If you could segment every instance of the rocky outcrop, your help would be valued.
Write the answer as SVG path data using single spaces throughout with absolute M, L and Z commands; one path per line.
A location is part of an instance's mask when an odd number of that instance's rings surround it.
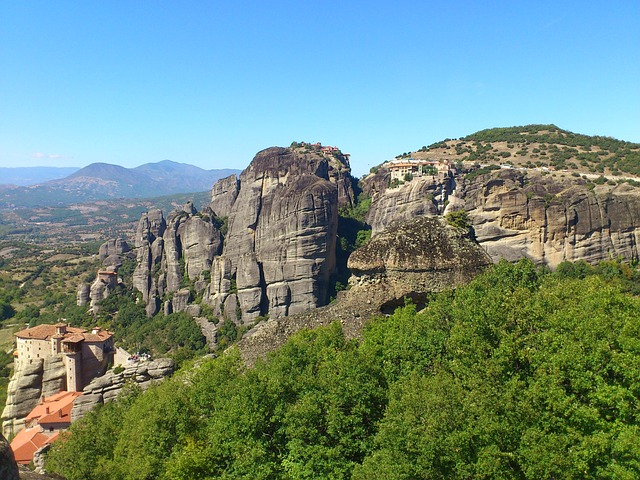
M 511 170 L 502 170 L 466 185 L 462 197 L 465 207 L 472 217 L 477 238 L 494 260 L 502 258 L 510 260 L 526 257 L 553 268 L 563 261 L 585 260 L 591 264 L 612 258 L 621 258 L 629 261 L 639 258 L 640 228 L 640 189 L 627 184 L 613 185 L 603 184 L 589 187 L 584 179 L 567 175 L 563 177 Z
M 615 185 L 603 184 L 594 186 L 581 177 L 558 173 L 548 174 L 531 170 L 503 169 L 468 180 L 462 174 L 443 181 L 432 182 L 429 177 L 418 178 L 399 187 L 381 190 L 380 175 L 366 177 L 365 190 L 374 193 L 372 204 L 365 221 L 372 226 L 374 236 L 396 220 L 424 216 L 436 216 L 457 209 L 465 209 L 472 219 L 477 239 L 495 262 L 502 258 L 512 261 L 525 257 L 553 268 L 563 261 L 583 260 L 594 263 L 611 258 L 621 258 L 629 261 L 639 258 L 640 226 L 640 190 L 626 183 Z
M 12 450 L 7 440 L 0 434 L 0 478 L 4 480 L 19 480 L 19 476 L 18 467 Z
M 33 459 L 33 463 L 34 471 L 38 474 L 42 475 L 46 474 L 46 470 L 45 465 L 47 452 L 51 449 L 51 443 L 49 443 L 40 448 L 34 452 Z
M 468 282 L 491 263 L 491 259 L 473 239 L 470 231 L 448 225 L 442 217 L 420 217 L 407 221 L 397 221 L 392 223 L 388 229 L 373 237 L 369 243 L 357 250 L 349 257 L 348 267 L 352 275 L 348 283 L 353 286 L 368 286 L 383 290 L 387 296 L 386 306 L 392 311 L 397 306 L 401 305 L 404 297 L 410 297 L 417 301 L 425 297 L 421 294 L 449 289 Z
M 152 316 L 160 310 L 160 302 L 166 293 L 178 292 L 183 284 L 183 276 L 194 282 L 200 279 L 201 273 L 211 270 L 213 259 L 220 253 L 222 246 L 222 236 L 219 230 L 214 224 L 214 211 L 207 209 L 199 214 L 190 201 L 182 208 L 171 213 L 165 221 L 161 211 L 155 210 L 143 215 L 138 225 L 136 241 L 137 263 L 133 278 L 133 286 L 142 293 L 148 315 Z M 184 306 L 166 305 L 164 310 L 180 311 L 184 310 Z M 204 283 L 201 288 L 205 288 Z
M 102 261 L 104 266 L 118 267 L 122 265 L 124 256 L 131 250 L 125 239 L 120 238 L 116 239 L 110 239 L 101 245 L 99 251 L 99 257 Z
M 104 375 L 93 380 L 83 389 L 83 395 L 75 400 L 71 414 L 72 423 L 82 417 L 97 405 L 105 403 L 117 397 L 127 383 L 134 383 L 145 389 L 154 382 L 159 381 L 172 374 L 175 367 L 174 360 L 166 358 L 160 358 L 155 360 L 135 362 L 125 366 L 123 370 L 118 373 L 111 369 Z
M 445 207 L 445 203 L 455 187 L 455 181 L 453 177 L 440 178 L 432 176 L 418 177 L 395 188 L 387 188 L 383 194 L 378 193 L 373 195 L 374 204 L 366 216 L 365 220 L 372 228 L 374 235 L 380 232 L 389 226 L 392 221 L 407 220 L 421 216 L 430 216 L 442 214 Z M 366 183 L 370 185 L 369 190 L 374 191 L 370 181 Z M 375 188 L 381 187 L 374 184 Z
M 136 267 L 133 274 L 133 287 L 140 291 L 147 306 L 147 313 L 155 314 L 159 309 L 157 292 L 158 286 L 153 274 L 155 268 L 160 266 L 164 245 L 164 241 L 162 237 L 166 228 L 166 222 L 161 211 L 154 209 L 143 214 L 138 224 L 135 240 L 136 258 Z
M 83 306 L 87 305 L 90 301 L 90 297 L 91 285 L 83 282 L 79 285 L 77 293 L 77 306 Z
M 258 153 L 249 166 L 240 176 L 237 196 L 228 212 L 229 222 L 222 255 L 214 260 L 211 271 L 211 283 L 204 299 L 212 305 L 215 313 L 233 320 L 251 321 L 266 314 L 276 317 L 288 315 L 326 303 L 329 279 L 335 267 L 335 246 L 339 203 L 351 204 L 353 196 L 348 160 L 341 155 L 326 155 L 317 150 L 302 148 L 280 148 L 274 147 Z M 226 184 L 222 188 L 214 187 L 212 205 L 218 205 L 230 199 Z M 220 192 L 224 199 L 219 199 L 215 192 Z
M 280 319 L 271 319 L 259 325 L 246 334 L 238 345 L 244 361 L 249 365 L 284 343 L 291 335 L 304 328 L 315 328 L 339 320 L 346 336 L 351 339 L 359 336 L 366 321 L 374 316 L 391 312 L 404 303 L 404 298 L 409 297 L 419 306 L 423 306 L 429 293 L 451 288 L 469 281 L 492 262 L 479 245 L 472 239 L 469 231 L 450 226 L 441 218 L 420 217 L 409 221 L 393 223 L 388 229 L 373 238 L 370 243 L 355 251 L 349 259 L 349 267 L 353 274 L 349 282 L 352 288 L 339 294 L 336 302 L 327 306 Z
M 96 278 L 91 285 L 83 282 L 79 285 L 77 293 L 77 305 L 80 306 L 90 305 L 90 312 L 96 314 L 99 310 L 99 303 L 108 297 L 109 293 L 119 285 L 121 281 L 118 277 L 113 266 L 108 269 L 98 271 Z
M 217 181 L 212 188 L 210 208 L 218 215 L 222 217 L 228 217 L 239 193 L 240 185 L 238 177 L 234 174 L 226 178 Z
M 37 404 L 43 396 L 50 396 L 66 388 L 66 372 L 62 356 L 54 356 L 43 359 L 35 359 L 30 363 L 25 364 L 20 370 L 15 371 L 8 385 L 6 403 L 2 413 L 3 429 L 4 435 L 9 437 L 24 427 L 24 419 Z

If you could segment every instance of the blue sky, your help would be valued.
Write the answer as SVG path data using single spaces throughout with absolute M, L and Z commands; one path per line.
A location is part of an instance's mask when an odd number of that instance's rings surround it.
M 345 1 L 144 1 L 0 1 L 0 166 L 83 166 L 97 161 L 132 166 L 168 159 L 209 168 L 245 168 L 258 150 L 275 145 L 286 146 L 295 140 L 335 145 L 350 153 L 354 172 L 359 175 L 392 156 L 447 138 L 456 138 L 486 128 L 548 122 L 578 133 L 606 135 L 640 143 L 640 1 L 618 1 Z

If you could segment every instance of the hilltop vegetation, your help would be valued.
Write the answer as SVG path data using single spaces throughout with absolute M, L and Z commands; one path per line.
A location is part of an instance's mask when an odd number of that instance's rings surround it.
M 253 369 L 244 369 L 235 353 L 202 362 L 145 393 L 135 392 L 99 409 L 71 427 L 70 435 L 55 444 L 48 457 L 48 468 L 70 479 L 315 478 L 396 478 L 637 478 L 640 473 L 640 420 L 636 411 L 640 395 L 640 325 L 636 270 L 618 262 L 607 262 L 594 269 L 585 264 L 564 264 L 553 275 L 524 260 L 515 265 L 501 262 L 463 288 L 437 295 L 423 312 L 410 305 L 398 310 L 394 315 L 371 322 L 360 341 L 346 341 L 339 324 L 298 334 Z
M 640 175 L 640 144 L 618 140 L 610 137 L 582 135 L 563 130 L 554 125 L 528 125 L 519 127 L 495 128 L 480 131 L 457 140 L 447 139 L 422 148 L 413 154 L 416 158 L 446 158 L 453 162 L 475 162 L 483 164 L 509 164 L 531 168 L 538 167 L 552 167 L 559 170 L 570 170 L 582 173 L 597 173 L 617 175 Z M 404 152 L 400 157 L 413 155 Z

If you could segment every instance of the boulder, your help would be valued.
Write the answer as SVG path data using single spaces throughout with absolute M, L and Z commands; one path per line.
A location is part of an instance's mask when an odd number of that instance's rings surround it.
M 451 226 L 441 217 L 419 217 L 412 220 L 394 222 L 386 230 L 375 236 L 364 246 L 352 253 L 348 261 L 348 267 L 352 275 L 349 281 L 351 285 L 369 285 L 378 286 L 388 292 L 388 303 L 391 308 L 395 300 L 400 300 L 407 295 L 415 299 L 426 293 L 449 289 L 468 282 L 491 263 L 491 257 L 474 241 L 471 230 Z
M 17 464 L 12 450 L 8 442 L 4 436 L 0 435 L 0 479 L 7 480 L 19 480 L 19 473 Z

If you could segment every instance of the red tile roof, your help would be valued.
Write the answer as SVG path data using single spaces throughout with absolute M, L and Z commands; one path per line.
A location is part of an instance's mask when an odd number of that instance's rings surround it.
M 36 427 L 24 429 L 16 435 L 10 444 L 14 454 L 16 462 L 22 464 L 29 464 L 33 459 L 34 453 L 40 448 L 56 439 L 58 437 L 59 431 L 49 435 L 42 432 L 40 427 L 36 425 Z
M 29 339 L 48 340 L 52 337 L 56 335 L 56 327 L 60 325 L 43 324 L 17 332 L 15 336 L 19 338 Z M 67 333 L 81 333 L 86 332 L 86 329 L 66 326 Z
M 68 343 L 77 343 L 81 341 L 94 342 L 100 342 L 111 338 L 113 334 L 107 330 L 101 330 L 95 333 L 88 333 L 87 329 L 67 326 L 66 332 L 62 337 L 57 336 L 56 327 L 64 325 L 64 324 L 51 325 L 49 324 L 38 325 L 38 326 L 20 331 L 15 334 L 16 337 L 26 339 L 48 340 L 53 337 L 60 338 L 64 338 L 63 342 Z
M 53 423 L 65 423 L 70 424 L 71 420 L 70 415 L 75 399 L 83 394 L 80 392 L 76 392 L 63 391 L 46 398 L 30 412 L 26 418 L 27 424 L 35 420 L 38 424 L 43 425 Z

